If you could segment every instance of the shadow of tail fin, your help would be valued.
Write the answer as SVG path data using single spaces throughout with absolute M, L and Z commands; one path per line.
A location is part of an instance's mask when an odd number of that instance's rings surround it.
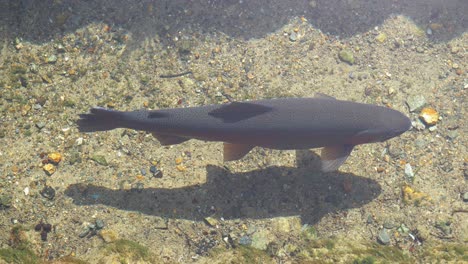
M 123 122 L 122 116 L 122 112 L 103 108 L 92 108 L 88 114 L 79 114 L 80 118 L 77 121 L 78 128 L 80 132 L 86 132 L 103 131 L 110 130 L 121 127 Z

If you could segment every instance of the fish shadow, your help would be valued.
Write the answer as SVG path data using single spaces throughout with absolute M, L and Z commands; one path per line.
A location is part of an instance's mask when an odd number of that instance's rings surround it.
M 226 219 L 251 218 L 255 219 L 299 215 L 304 223 L 313 224 L 320 220 L 324 215 L 342 210 L 359 207 L 371 201 L 381 193 L 381 186 L 374 180 L 349 173 L 322 173 L 314 166 L 304 165 L 293 167 L 273 166 L 248 172 L 234 173 L 220 167 L 207 165 L 207 183 L 177 188 L 154 188 L 114 190 L 99 186 L 78 183 L 71 185 L 65 190 L 65 194 L 73 199 L 75 205 L 92 205 L 101 204 L 124 210 L 135 211 L 150 215 L 179 219 L 200 220 L 212 214 Z

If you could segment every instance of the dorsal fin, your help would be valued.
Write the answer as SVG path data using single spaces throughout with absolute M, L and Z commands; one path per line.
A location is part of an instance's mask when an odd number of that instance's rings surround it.
M 315 93 L 314 97 L 317 98 L 326 99 L 335 100 L 337 99 L 333 97 L 322 93 Z
M 208 114 L 213 117 L 222 119 L 225 122 L 231 123 L 239 121 L 263 114 L 272 110 L 272 108 L 267 106 L 246 102 L 231 102 L 233 103 L 226 104 L 220 107 L 209 112 Z

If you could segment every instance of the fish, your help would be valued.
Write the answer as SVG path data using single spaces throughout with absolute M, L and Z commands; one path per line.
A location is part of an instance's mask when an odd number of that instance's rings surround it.
M 150 132 L 163 146 L 179 144 L 191 139 L 224 142 L 223 154 L 224 161 L 241 160 L 253 147 L 259 147 L 282 150 L 291 150 L 321 148 L 321 172 L 329 172 L 337 170 L 346 160 L 356 145 L 386 141 L 403 133 L 412 127 L 410 119 L 401 112 L 387 107 L 341 100 L 318 92 L 314 97 L 300 98 L 282 98 L 257 100 L 191 107 L 152 110 L 120 111 L 98 107 L 91 108 L 89 113 L 80 114 L 77 123 L 79 132 L 92 132 L 112 130 L 118 128 L 124 128 Z

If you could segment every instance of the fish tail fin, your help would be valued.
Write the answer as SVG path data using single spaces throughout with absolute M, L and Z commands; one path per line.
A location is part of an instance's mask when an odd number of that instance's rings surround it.
M 119 111 L 113 110 L 97 107 L 90 109 L 90 113 L 86 114 L 79 114 L 80 119 L 77 120 L 78 128 L 80 132 L 87 132 L 104 131 L 111 130 L 116 128 L 123 127 L 123 112 Z

